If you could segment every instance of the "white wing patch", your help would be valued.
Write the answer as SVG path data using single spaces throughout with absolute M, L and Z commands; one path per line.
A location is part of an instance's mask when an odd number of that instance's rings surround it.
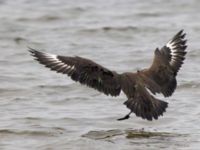
M 176 57 L 179 55 L 176 54 L 177 50 L 175 44 L 174 46 L 175 43 L 170 40 L 166 45 L 166 47 L 168 47 L 170 49 L 171 53 L 170 52 L 171 58 L 170 65 L 174 65 L 175 61 L 176 63 Z
M 43 57 L 44 55 L 46 59 L 50 61 L 54 64 L 56 64 L 52 67 L 55 67 L 60 66 L 60 68 L 56 70 L 58 71 L 62 69 L 68 70 L 72 71 L 75 70 L 75 66 L 73 64 L 73 66 L 66 64 L 60 60 L 58 59 L 57 55 L 47 53 L 43 53 Z

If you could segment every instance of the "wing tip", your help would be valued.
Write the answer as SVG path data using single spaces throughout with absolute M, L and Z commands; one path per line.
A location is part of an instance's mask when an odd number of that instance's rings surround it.
M 184 31 L 184 29 L 182 29 L 178 32 L 183 33 Z
M 31 56 L 36 57 L 37 54 L 40 53 L 39 51 L 35 49 L 28 46 L 27 46 L 29 53 L 30 51 Z
M 28 51 L 32 53 L 36 51 L 35 49 L 28 46 L 27 47 Z
M 39 51 L 35 49 L 28 46 L 27 46 L 29 53 L 30 51 L 31 56 L 38 58 L 39 57 L 48 55 L 52 55 L 53 57 L 53 54 L 48 54 L 44 52 Z M 55 56 L 56 56 L 56 55 L 55 54 Z
M 187 39 L 185 39 L 186 34 L 183 29 L 181 30 L 165 45 L 169 48 L 171 52 L 170 54 L 171 56 L 170 64 L 176 73 L 174 74 L 178 74 L 177 73 L 181 67 L 183 63 L 184 59 L 185 61 L 185 56 L 187 53 L 186 48 L 187 50 Z
M 185 34 L 184 29 L 181 29 L 172 39 L 171 41 L 173 41 L 180 38 L 180 39 L 184 40 L 185 36 L 186 36 L 186 32 Z
M 180 29 L 182 30 L 178 31 L 177 35 L 180 35 L 185 34 L 184 31 L 184 29 Z

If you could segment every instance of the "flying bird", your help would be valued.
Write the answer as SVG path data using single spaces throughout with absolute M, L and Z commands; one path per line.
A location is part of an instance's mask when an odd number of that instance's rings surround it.
M 157 93 L 161 93 L 164 97 L 168 97 L 172 95 L 176 88 L 177 84 L 176 77 L 179 70 L 182 65 L 185 58 L 187 45 L 186 46 L 185 33 L 181 30 L 165 45 L 160 49 L 156 48 L 154 52 L 154 58 L 152 63 L 150 67 L 146 69 L 139 70 L 136 72 L 132 72 L 118 73 L 115 71 L 110 70 L 93 61 L 92 60 L 77 56 L 73 57 L 56 55 L 39 51 L 31 48 L 29 50 L 36 60 L 48 68 L 59 73 L 67 74 L 71 79 L 84 85 L 86 85 L 99 91 L 107 95 L 118 96 L 122 90 L 128 98 L 124 103 L 130 111 L 128 114 L 117 120 L 124 120 L 129 118 L 131 113 L 135 113 L 136 116 L 146 119 L 150 121 L 157 120 L 159 116 L 162 116 L 168 106 L 168 103 L 154 97 Z

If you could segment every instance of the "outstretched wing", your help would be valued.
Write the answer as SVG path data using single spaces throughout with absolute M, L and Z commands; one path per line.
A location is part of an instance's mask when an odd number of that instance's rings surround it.
M 160 49 L 156 49 L 154 59 L 152 64 L 150 68 L 139 71 L 136 73 L 126 73 L 122 74 L 121 82 L 122 89 L 127 96 L 128 100 L 124 104 L 132 111 L 123 118 L 119 118 L 121 120 L 129 118 L 130 113 L 133 112 L 138 116 L 148 120 L 156 119 L 165 112 L 168 105 L 168 103 L 158 99 L 154 97 L 151 93 L 155 94 L 158 93 L 162 93 L 166 97 L 171 96 L 175 89 L 177 84 L 176 76 L 185 58 L 186 53 L 185 48 L 186 50 L 186 40 L 184 40 L 185 35 L 182 30 L 176 34 L 165 46 Z
M 72 78 L 70 79 L 72 79 L 95 89 L 106 94 L 107 95 L 116 96 L 120 94 L 121 89 L 120 85 L 118 81 L 119 75 L 115 72 L 111 71 L 92 61 L 91 60 L 80 57 L 71 57 L 59 56 L 47 53 L 37 51 L 37 50 L 30 48 L 29 50 L 36 59 L 39 62 L 52 70 L 57 71 L 55 72 L 66 74 Z
M 155 54 L 153 62 L 150 68 L 140 71 L 140 76 L 144 81 L 146 85 L 151 91 L 153 93 L 162 93 L 165 97 L 170 96 L 171 96 L 174 91 L 175 90 L 177 85 L 176 76 L 179 70 L 182 65 L 185 58 L 185 56 L 187 52 L 185 51 L 187 47 L 186 44 L 186 40 L 184 39 L 186 34 L 181 30 L 163 47 L 159 50 L 158 47 L 155 51 Z M 160 88 L 153 89 L 154 85 L 156 85 Z

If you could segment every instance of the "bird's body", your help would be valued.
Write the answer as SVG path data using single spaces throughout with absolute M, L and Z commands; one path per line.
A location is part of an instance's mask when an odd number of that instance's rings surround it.
M 168 103 L 158 99 L 153 96 L 157 93 L 162 93 L 166 97 L 171 96 L 176 88 L 177 83 L 176 76 L 185 58 L 186 52 L 186 40 L 184 40 L 185 34 L 183 34 L 183 30 L 181 30 L 164 46 L 160 49 L 157 48 L 154 53 L 154 59 L 152 65 L 147 69 L 140 70 L 134 73 L 130 72 L 127 72 L 120 74 L 114 71 L 112 71 L 98 64 L 91 60 L 81 57 L 75 56 L 77 57 L 62 56 L 41 52 L 30 48 L 30 51 L 35 58 L 42 64 L 51 69 L 60 73 L 66 74 L 71 77 L 72 80 L 77 81 L 88 86 L 93 88 L 107 95 L 115 96 L 119 95 L 122 90 L 125 93 L 128 99 L 128 100 L 123 103 L 132 111 L 123 118 L 118 119 L 121 120 L 128 119 L 130 114 L 133 112 L 138 116 L 144 119 L 151 120 L 156 119 L 165 112 L 168 105 Z

